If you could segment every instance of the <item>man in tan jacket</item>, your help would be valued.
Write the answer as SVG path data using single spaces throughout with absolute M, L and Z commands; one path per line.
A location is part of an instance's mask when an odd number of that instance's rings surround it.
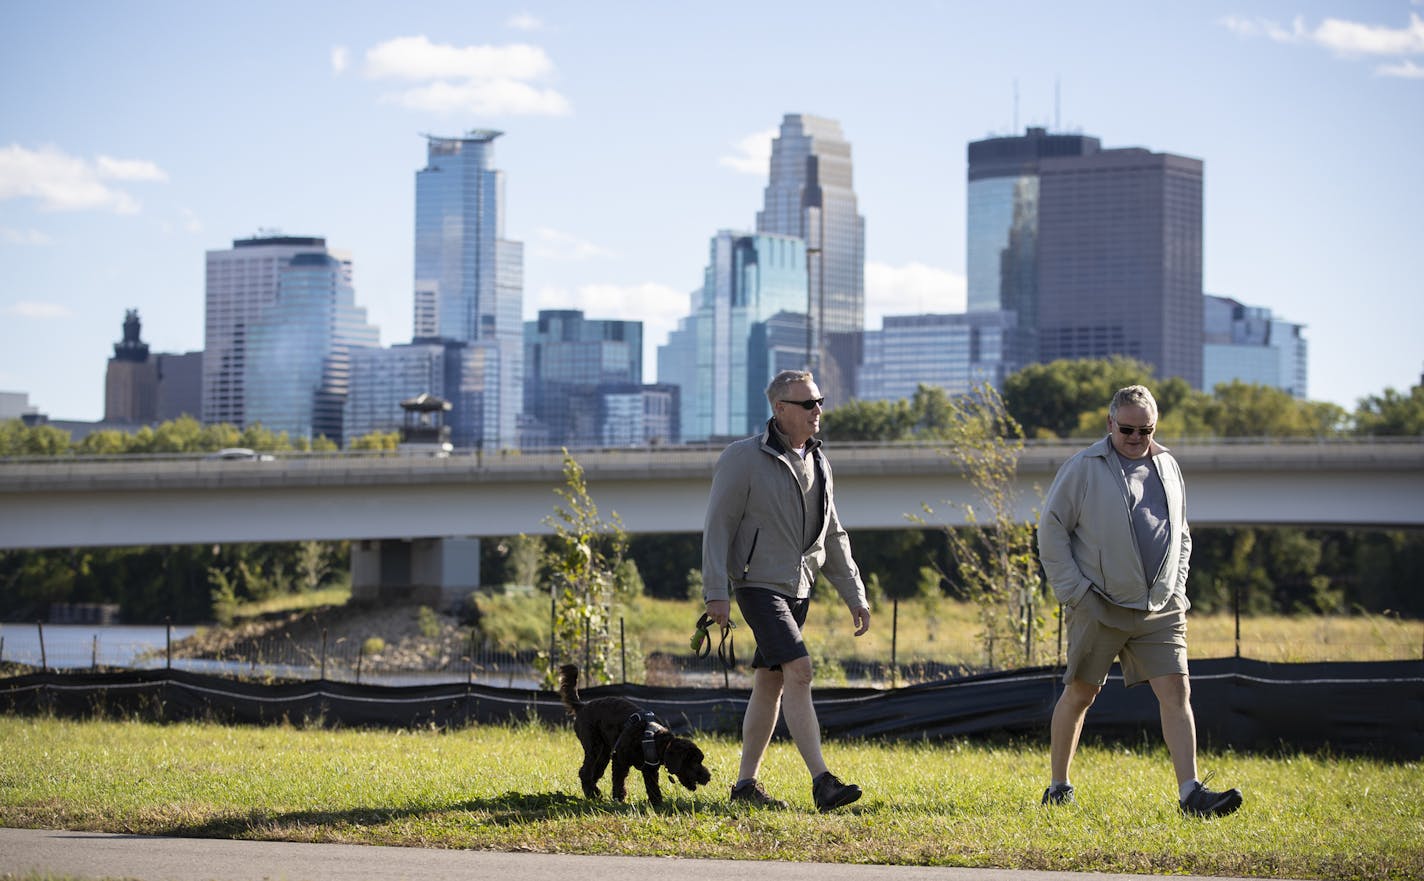
M 830 466 L 816 438 L 824 400 L 810 372 L 789 370 L 775 376 L 766 391 L 773 414 L 762 433 L 730 444 L 717 461 L 708 503 L 703 540 L 704 599 L 708 617 L 723 627 L 729 622 L 732 596 L 756 639 L 753 687 L 745 714 L 739 776 L 730 793 L 731 801 L 761 807 L 787 807 L 785 802 L 768 794 L 756 777 L 779 716 L 784 711 L 787 728 L 811 775 L 813 803 L 823 812 L 847 805 L 861 798 L 860 786 L 843 782 L 829 771 L 822 754 L 819 724 L 811 696 L 813 668 L 802 634 L 817 574 L 824 574 L 849 608 L 857 637 L 869 630 L 871 617 L 863 583 L 835 507 L 834 480 Z
M 1152 440 L 1159 411 L 1150 390 L 1138 384 L 1117 391 L 1109 405 L 1108 436 L 1071 457 L 1060 469 L 1050 489 L 1038 531 L 1039 556 L 1052 588 L 1065 609 L 1068 637 L 1065 689 L 1056 704 L 1051 723 L 1051 782 L 1042 799 L 1043 805 L 1075 802 L 1069 772 L 1087 712 L 1107 678 L 1114 660 L 1120 660 L 1126 687 L 1148 682 L 1159 702 L 1163 734 L 1176 771 L 1180 810 L 1192 816 L 1225 816 L 1240 807 L 1243 798 L 1238 788 L 1220 792 L 1206 788 L 1197 776 L 1195 723 L 1191 707 L 1186 644 L 1186 586 L 1192 542 L 1185 514 L 1185 487 L 1179 465 L 1168 450 Z

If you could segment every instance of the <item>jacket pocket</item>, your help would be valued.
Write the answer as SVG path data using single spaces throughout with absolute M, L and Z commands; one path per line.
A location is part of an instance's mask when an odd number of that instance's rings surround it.
M 759 539 L 760 527 L 754 533 L 752 542 L 745 559 L 742 574 L 744 580 L 749 573 L 751 562 L 755 554 L 756 547 Z

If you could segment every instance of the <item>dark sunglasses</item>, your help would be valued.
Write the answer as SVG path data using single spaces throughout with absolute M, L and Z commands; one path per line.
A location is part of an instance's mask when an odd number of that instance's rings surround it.
M 1125 436 L 1130 437 L 1135 433 L 1146 438 L 1155 432 L 1155 425 L 1142 427 L 1126 426 L 1118 424 L 1118 431 Z
M 817 407 L 823 406 L 825 399 L 824 397 L 818 397 L 799 401 L 794 400 L 780 399 L 780 402 L 799 406 L 805 410 L 810 411 Z

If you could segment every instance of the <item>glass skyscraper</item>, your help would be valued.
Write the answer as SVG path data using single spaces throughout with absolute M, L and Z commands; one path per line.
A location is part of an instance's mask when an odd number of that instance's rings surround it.
M 764 209 L 757 214 L 756 232 L 801 237 L 808 250 L 808 286 L 796 311 L 810 314 L 810 326 L 803 365 L 810 365 L 830 406 L 853 395 L 860 356 L 858 335 L 864 326 L 864 218 L 860 216 L 853 186 L 851 148 L 837 121 L 803 114 L 787 114 L 773 143 L 769 179 L 764 192 Z M 841 345 L 831 346 L 832 335 L 837 335 Z
M 605 409 L 598 389 L 610 386 L 638 388 L 642 382 L 643 323 L 639 321 L 586 319 L 579 310 L 541 310 L 535 320 L 524 323 L 526 381 L 524 387 L 524 414 L 536 421 L 542 435 L 550 445 L 591 446 L 600 444 L 606 431 L 602 421 Z
M 865 332 L 865 353 L 858 389 L 860 399 L 893 401 L 912 398 L 921 384 L 940 387 L 952 395 L 962 394 L 985 381 L 1000 389 L 1007 372 L 1006 346 L 1011 346 L 1016 318 L 1010 311 L 884 316 L 882 330 Z
M 1012 346 L 1021 362 L 1009 365 L 1011 370 L 1038 360 L 1038 287 L 1039 167 L 1044 158 L 1092 155 L 1100 149 L 1099 138 L 1073 134 L 1048 134 L 1044 128 L 1029 127 L 1024 136 L 990 138 L 968 144 L 966 279 L 967 283 L 967 310 L 972 313 L 1002 311 L 1014 314 Z
M 788 337 L 795 337 L 797 365 L 801 363 L 806 287 L 806 244 L 798 237 L 739 233 L 725 230 L 712 239 L 703 287 L 692 295 L 693 312 L 669 336 L 668 344 L 658 348 L 659 381 L 680 387 L 680 419 L 683 441 L 694 441 L 745 436 L 759 431 L 770 414 L 764 391 L 774 373 L 783 368 Z
M 247 330 L 245 420 L 294 438 L 325 437 L 339 444 L 343 438 L 343 410 L 349 386 L 351 351 L 379 345 L 379 330 L 366 321 L 366 309 L 355 304 L 350 261 L 328 253 L 312 252 L 297 254 L 278 268 L 276 301 L 251 322 Z
M 263 401 L 253 402 L 248 387 L 249 378 L 262 375 L 262 365 L 254 365 L 254 340 L 262 335 L 263 357 L 286 357 L 276 337 L 285 331 L 274 328 L 267 316 L 287 296 L 284 313 L 289 319 L 318 321 L 320 328 L 291 329 L 291 333 L 312 333 L 333 347 L 367 344 L 363 340 L 373 339 L 374 329 L 366 330 L 364 310 L 355 310 L 349 255 L 327 249 L 324 238 L 274 235 L 235 240 L 231 249 L 206 252 L 205 313 L 205 345 L 202 360 L 202 421 L 209 424 L 228 423 L 243 428 L 260 419 L 248 411 L 254 402 L 268 418 L 281 407 L 274 398 L 282 393 L 275 384 L 263 385 Z M 302 265 L 294 270 L 293 262 L 303 256 Z M 321 349 L 318 358 L 325 358 L 329 350 Z M 292 346 L 301 343 L 288 337 Z
M 1238 381 L 1279 388 L 1299 399 L 1307 398 L 1307 362 L 1308 348 L 1303 326 L 1275 318 L 1269 308 L 1248 306 L 1234 299 L 1205 294 L 1203 326 L 1203 390 L 1211 391 L 1219 384 Z
M 493 168 L 493 142 L 501 132 L 475 129 L 460 137 L 427 137 L 427 166 L 416 174 L 414 334 L 417 341 L 436 338 L 467 343 L 464 392 L 452 399 L 451 423 L 455 435 L 473 437 L 475 445 L 490 448 L 516 448 L 523 386 L 522 294 L 523 290 L 522 244 L 503 239 L 503 173 Z

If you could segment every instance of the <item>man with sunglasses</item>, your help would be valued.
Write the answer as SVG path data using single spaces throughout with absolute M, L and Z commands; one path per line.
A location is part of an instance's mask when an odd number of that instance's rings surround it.
M 1125 687 L 1148 683 L 1159 703 L 1162 730 L 1176 773 L 1180 809 L 1188 815 L 1204 817 L 1226 815 L 1241 807 L 1242 795 L 1238 788 L 1219 792 L 1206 788 L 1197 776 L 1195 723 L 1191 707 L 1186 644 L 1186 584 L 1192 543 L 1185 514 L 1185 486 L 1178 463 L 1167 449 L 1153 440 L 1159 410 L 1149 389 L 1137 384 L 1116 391 L 1108 408 L 1108 436 L 1066 460 L 1049 490 L 1038 531 L 1039 556 L 1052 588 L 1065 609 L 1068 640 L 1064 690 L 1055 707 L 1051 723 L 1051 781 L 1041 800 L 1045 806 L 1075 802 L 1069 772 L 1087 711 L 1104 685 L 1114 660 L 1120 660 Z
M 817 574 L 824 574 L 850 609 L 856 637 L 870 628 L 870 609 L 847 535 L 836 514 L 832 472 L 816 435 L 824 401 L 810 372 L 781 371 L 765 391 L 773 414 L 762 433 L 728 445 L 716 464 L 706 515 L 703 546 L 704 597 L 708 617 L 725 628 L 729 621 L 732 594 L 756 641 L 753 686 L 744 717 L 739 776 L 731 791 L 731 802 L 784 809 L 787 803 L 768 794 L 756 777 L 780 714 L 784 711 L 787 728 L 811 775 L 813 804 L 822 812 L 850 804 L 862 796 L 859 786 L 844 783 L 830 772 L 822 755 L 819 723 L 811 697 L 812 664 L 801 636 Z

